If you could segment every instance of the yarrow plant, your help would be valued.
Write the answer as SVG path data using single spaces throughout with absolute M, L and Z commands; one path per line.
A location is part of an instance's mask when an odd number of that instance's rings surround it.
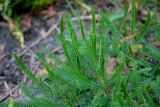
M 129 24 L 124 20 L 130 15 L 128 9 L 127 7 L 122 17 L 117 18 L 117 14 L 111 17 L 106 13 L 101 13 L 100 20 L 97 25 L 95 14 L 92 8 L 92 28 L 90 34 L 88 35 L 85 34 L 84 24 L 82 20 L 79 20 L 81 31 L 82 39 L 77 38 L 77 34 L 72 23 L 69 15 L 61 18 L 59 39 L 62 47 L 64 51 L 65 59 L 63 61 L 60 57 L 48 50 L 44 50 L 43 52 L 38 52 L 37 55 L 40 61 L 44 66 L 48 73 L 41 76 L 37 76 L 33 74 L 30 70 L 24 63 L 15 53 L 13 54 L 17 62 L 26 75 L 29 77 L 33 84 L 32 86 L 23 85 L 22 88 L 25 94 L 30 100 L 25 103 L 19 102 L 15 102 L 14 105 L 16 107 L 20 106 L 21 107 L 31 106 L 34 107 L 57 107 L 55 106 L 66 107 L 70 106 L 73 107 L 109 107 L 107 106 L 116 107 L 127 107 L 144 106 L 155 107 L 160 105 L 160 64 L 159 59 L 160 57 L 159 52 L 160 50 L 153 44 L 147 42 L 150 35 L 150 26 L 155 27 L 159 26 L 154 24 L 156 20 L 151 20 L 157 15 L 151 15 L 148 11 L 148 17 L 145 23 L 142 23 L 137 20 L 137 8 L 135 2 L 133 2 L 132 11 L 131 13 L 132 19 Z M 65 28 L 65 24 L 67 25 L 70 35 L 70 40 L 66 39 Z M 116 23 L 117 19 L 121 21 L 120 23 Z M 128 30 L 132 31 L 128 36 Z M 142 28 L 138 29 L 139 24 Z M 40 95 L 36 95 L 36 93 L 40 93 Z M 47 60 L 49 57 L 51 60 Z M 155 23 L 159 23 L 158 21 Z

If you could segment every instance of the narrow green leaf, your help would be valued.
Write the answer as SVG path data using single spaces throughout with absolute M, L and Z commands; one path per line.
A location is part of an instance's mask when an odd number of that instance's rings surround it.
M 76 33 L 72 23 L 70 19 L 71 19 L 69 15 L 67 15 L 66 22 L 70 33 L 70 37 L 75 48 L 77 51 L 78 45 L 77 34 Z
M 21 87 L 24 94 L 26 96 L 31 99 L 35 99 L 35 96 L 34 95 L 31 91 L 29 86 L 24 84 L 23 83 Z
M 136 25 L 137 17 L 137 8 L 139 7 L 136 7 L 136 2 L 138 1 L 134 0 L 132 1 L 131 1 L 133 5 L 132 8 L 132 33 L 134 34 L 136 29 Z
M 115 15 L 110 16 L 110 21 L 112 22 L 116 20 L 124 17 L 125 13 L 123 12 L 118 12 L 114 14 Z
M 73 61 L 72 60 L 72 59 L 68 51 L 67 47 L 67 43 L 64 32 L 64 22 L 63 17 L 61 18 L 60 29 L 61 33 L 60 38 L 61 42 L 64 52 L 64 53 L 67 58 L 70 65 L 72 65 L 76 70 L 77 68 Z
M 80 23 L 81 30 L 82 38 L 87 48 L 89 48 L 89 47 L 85 34 L 84 29 L 84 25 L 82 21 L 82 20 L 79 21 Z
M 17 55 L 16 53 L 13 53 L 13 55 L 16 61 L 22 70 L 24 71 L 25 75 L 27 75 L 31 80 L 35 81 L 36 80 L 35 76 L 30 70 L 24 63 Z
M 149 107 L 156 107 L 153 101 L 151 96 L 148 91 L 146 87 L 144 89 L 144 98 L 146 99 L 146 103 L 147 102 Z
M 72 12 L 75 16 L 75 17 L 79 17 L 78 18 L 80 17 L 76 14 L 76 12 L 73 8 L 69 0 L 66 0 L 67 3 Z
M 102 14 L 103 20 L 104 18 L 106 22 L 105 22 L 108 28 L 113 34 L 114 36 L 118 38 L 119 33 L 117 29 L 114 25 L 113 22 L 112 23 L 108 15 L 106 14 Z
M 115 73 L 112 77 L 112 80 L 116 80 L 114 81 L 119 80 L 117 78 L 121 79 L 120 78 L 121 74 L 122 76 L 122 71 L 124 70 L 125 64 L 124 62 L 121 62 L 117 68 L 116 67 Z
M 99 90 L 94 97 L 92 101 L 90 106 L 88 107 L 101 107 L 106 106 L 109 101 L 108 97 L 105 95 L 104 91 L 100 90 Z
M 96 20 L 95 13 L 93 7 L 92 8 L 92 12 L 91 10 L 92 16 L 92 29 L 94 36 L 96 33 Z
M 42 52 L 44 53 L 54 61 L 58 64 L 62 64 L 63 63 L 61 57 L 60 57 L 53 52 L 53 51 L 46 49 Z
M 111 41 L 113 45 L 114 53 L 117 53 L 119 49 L 118 47 L 120 40 L 120 34 L 116 27 L 114 26 L 113 22 L 111 22 L 107 14 L 103 14 L 102 16 L 105 20 L 105 23 L 107 27 L 109 30 L 110 31 L 113 33 L 112 41 Z
M 125 21 L 127 16 L 129 7 L 129 2 L 125 10 L 125 12 L 122 19 L 120 26 L 120 28 L 119 32 L 121 32 L 121 31 L 124 26 L 126 22 L 127 21 Z
M 91 45 L 91 52 L 93 56 L 93 58 L 96 64 L 96 59 L 97 55 L 96 50 L 96 45 L 97 41 L 96 38 L 97 40 L 96 33 L 96 20 L 95 13 L 93 7 L 92 8 L 92 12 L 91 10 L 92 14 L 92 31 L 90 35 Z
M 76 55 L 76 60 L 74 60 L 71 56 L 71 58 L 73 62 L 73 64 L 74 62 L 76 66 L 77 65 L 76 67 L 78 68 L 76 69 L 80 71 L 81 67 L 81 57 L 79 52 L 79 48 L 78 44 L 79 46 L 78 42 L 77 35 L 72 23 L 70 19 L 71 19 L 69 15 L 68 16 L 66 19 L 66 21 L 70 34 L 71 41 L 74 51 L 73 53 Z

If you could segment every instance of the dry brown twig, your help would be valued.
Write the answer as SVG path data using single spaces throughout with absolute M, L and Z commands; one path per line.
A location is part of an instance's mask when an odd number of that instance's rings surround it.
M 12 89 L 3 96 L 0 98 L 0 102 L 2 102 L 11 95 L 11 92 L 12 94 L 15 90 L 19 89 L 18 88 L 22 83 L 22 82 L 17 85 Z
M 72 21 L 79 21 L 79 19 L 84 20 L 91 20 L 92 19 L 92 15 L 88 15 L 84 16 L 80 16 L 79 18 L 75 17 L 72 18 Z M 98 14 L 95 15 L 97 21 L 100 20 L 100 15 Z
M 41 37 L 34 42 L 29 46 L 22 51 L 19 55 L 20 56 L 21 56 L 25 53 L 30 50 L 30 48 L 34 47 L 36 45 L 41 41 L 49 36 L 53 31 L 57 29 L 59 24 L 59 19 L 56 24 L 53 26 L 46 32 L 42 35 L 41 33 Z
M 8 94 L 9 93 L 11 97 L 12 95 L 12 93 L 10 87 L 7 83 L 6 81 L 3 81 L 5 87 Z
M 131 40 L 137 36 L 137 34 L 131 34 L 133 35 L 129 35 L 124 38 L 120 40 L 122 42 Z

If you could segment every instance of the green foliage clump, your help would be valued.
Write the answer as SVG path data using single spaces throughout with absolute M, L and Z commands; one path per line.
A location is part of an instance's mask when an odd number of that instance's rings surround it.
M 20 8 L 29 9 L 39 9 L 46 8 L 48 5 L 53 3 L 55 1 L 53 0 L 10 0 L 11 4 L 11 8 L 12 6 L 13 8 L 17 6 L 18 6 L 18 7 L 23 5 L 24 6 Z
M 69 16 L 62 17 L 60 27 L 61 32 L 59 36 L 64 52 L 65 60 L 63 60 L 59 57 L 48 50 L 42 52 L 36 53 L 39 59 L 49 73 L 39 77 L 33 74 L 30 70 L 18 56 L 15 53 L 14 56 L 17 62 L 26 75 L 32 80 L 33 84 L 32 86 L 22 86 L 25 94 L 30 98 L 30 101 L 23 103 L 15 103 L 15 107 L 21 106 L 45 107 L 53 107 L 57 106 L 66 107 L 70 106 L 73 107 L 77 106 L 84 107 L 111 107 L 136 107 L 144 107 L 146 106 L 151 107 L 155 107 L 160 105 L 160 74 L 159 49 L 151 43 L 149 45 L 147 37 L 151 34 L 148 28 L 150 26 L 151 20 L 154 16 L 148 15 L 148 19 L 145 23 L 141 23 L 137 21 L 136 7 L 133 5 L 133 11 L 131 23 L 126 23 L 125 20 L 128 14 L 128 7 L 126 10 L 122 18 L 120 18 L 121 22 L 119 24 L 115 23 L 110 19 L 108 14 L 104 13 L 101 14 L 101 20 L 97 26 L 94 12 L 92 9 L 92 29 L 89 36 L 85 35 L 84 25 L 82 20 L 79 21 L 82 35 L 82 39 L 78 39 L 76 32 Z M 113 74 L 110 74 L 110 70 L 106 68 L 110 66 L 109 62 L 110 58 L 115 58 L 118 60 L 117 65 L 114 69 Z M 65 21 L 70 33 L 70 40 L 66 39 L 65 32 Z M 131 39 L 132 40 L 127 40 L 128 29 L 130 30 L 132 35 L 136 33 L 136 37 Z M 137 29 L 137 23 L 142 25 L 146 31 Z M 40 95 L 36 95 L 37 92 Z M 52 60 L 47 60 L 49 58 Z
M 9 0 L 1 0 L 0 3 L 0 12 L 5 12 L 6 11 L 8 6 L 10 2 Z

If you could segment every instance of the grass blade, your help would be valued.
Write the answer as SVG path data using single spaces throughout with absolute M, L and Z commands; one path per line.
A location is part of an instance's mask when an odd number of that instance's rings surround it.
M 145 98 L 148 105 L 148 106 L 152 107 L 156 107 L 154 104 L 154 103 L 151 96 L 150 95 L 147 89 L 148 88 L 144 88 L 144 98 Z
M 16 61 L 22 70 L 24 71 L 25 75 L 27 75 L 31 80 L 35 81 L 36 79 L 36 77 L 35 76 L 25 64 L 17 55 L 16 53 L 13 53 L 13 55 Z
M 78 21 L 80 22 L 80 25 L 82 38 L 87 48 L 89 48 L 89 45 L 86 38 L 84 31 L 84 25 L 82 21 L 83 20 Z
M 96 20 L 95 15 L 93 7 L 91 13 L 92 11 L 92 33 L 90 34 L 91 46 L 91 51 L 93 58 L 96 64 L 96 59 L 97 55 L 96 50 Z
M 134 0 L 132 1 L 131 1 L 133 5 L 132 10 L 132 33 L 134 34 L 136 29 L 136 25 L 137 17 L 137 10 L 138 6 L 137 8 L 136 3 L 138 1 Z
M 64 22 L 63 17 L 61 18 L 60 29 L 61 32 L 60 37 L 61 42 L 64 52 L 64 53 L 67 58 L 70 65 L 72 65 L 76 70 L 77 68 L 72 59 L 69 53 L 67 48 L 67 44 L 64 31 Z
M 128 13 L 129 7 L 129 2 L 125 10 L 125 12 L 120 25 L 120 28 L 119 33 L 121 31 L 124 26 L 126 22 L 127 21 L 125 21 Z

